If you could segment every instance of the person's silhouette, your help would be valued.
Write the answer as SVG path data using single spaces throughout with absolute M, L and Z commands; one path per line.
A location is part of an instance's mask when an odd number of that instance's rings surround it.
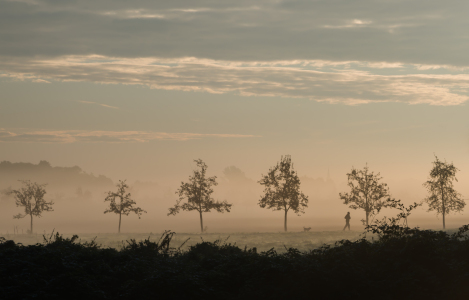
M 345 217 L 346 223 L 344 229 L 343 227 L 343 232 L 348 226 L 349 231 L 350 229 L 350 218 L 351 220 L 350 212 L 348 212 Z

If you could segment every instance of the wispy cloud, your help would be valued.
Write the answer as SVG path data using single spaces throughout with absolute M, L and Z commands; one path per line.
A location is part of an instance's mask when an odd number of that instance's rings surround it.
M 247 138 L 260 137 L 255 135 L 231 134 L 212 134 L 190 133 L 173 133 L 161 132 L 139 131 L 95 131 L 73 130 L 38 130 L 16 129 L 5 129 L 0 128 L 0 142 L 24 142 L 47 143 L 66 143 L 89 142 L 125 143 L 132 142 L 147 142 L 157 140 L 168 140 L 183 141 L 207 138 Z
M 4 0 L 8 2 L 13 2 L 24 3 L 33 5 L 37 5 L 40 3 L 36 0 Z
M 441 1 L 411 0 L 406 1 L 346 0 L 296 0 L 284 1 L 256 0 L 194 1 L 190 0 L 170 1 L 141 0 L 137 1 L 89 0 L 74 1 L 24 0 L 9 1 L 1 0 L 0 54 L 22 57 L 100 54 L 104 56 L 133 57 L 195 57 L 231 61 L 288 60 L 352 60 L 377 62 L 382 61 L 421 64 L 444 64 L 456 66 L 469 66 L 469 58 L 466 54 L 469 43 L 466 37 L 466 29 L 469 25 L 467 1 L 453 0 Z M 24 5 L 31 2 L 38 5 Z
M 293 98 L 300 97 L 333 103 L 360 104 L 378 102 L 399 102 L 412 104 L 453 105 L 464 103 L 469 99 L 468 87 L 469 41 L 466 37 L 468 2 L 455 0 L 429 2 L 424 0 L 399 1 L 347 0 L 303 0 L 281 1 L 260 0 L 192 1 L 133 1 L 91 0 L 73 1 L 33 0 L 0 0 L 2 8 L 0 12 L 0 76 L 42 82 L 53 80 L 64 81 L 85 81 L 110 84 L 136 84 L 161 89 L 218 93 L 235 92 L 247 96 L 277 96 Z
M 421 65 L 392 64 L 351 61 L 341 62 L 320 60 L 316 61 L 239 61 L 235 62 L 205 59 L 189 58 L 170 59 L 150 57 L 144 58 L 128 58 L 91 55 L 87 56 L 66 56 L 57 58 L 31 59 L 14 59 L 10 57 L 0 57 L 0 68 L 4 71 L 3 75 L 23 80 L 36 80 L 85 81 L 108 84 L 130 84 L 143 85 L 157 89 L 192 91 L 203 91 L 211 93 L 219 93 L 236 92 L 244 96 L 272 96 L 294 98 L 305 98 L 321 102 L 340 103 L 352 105 L 381 102 L 398 102 L 412 104 L 451 105 L 459 105 L 469 100 L 469 76 L 466 72 L 458 73 L 451 69 L 445 69 L 445 66 L 425 68 Z M 107 107 L 115 108 L 108 105 L 93 103 Z
M 88 101 L 78 101 L 78 102 L 86 104 L 91 104 L 98 105 L 103 107 L 115 109 L 119 109 L 119 107 L 109 105 L 105 104 L 99 103 Z
M 328 28 L 335 28 L 333 29 L 342 28 L 355 28 L 364 27 L 369 25 L 373 22 L 369 20 L 365 20 L 355 19 L 353 20 L 346 21 L 339 25 L 324 25 L 321 27 Z
M 163 14 L 153 13 L 143 9 L 131 9 L 133 10 L 113 11 L 109 11 L 98 13 L 104 16 L 115 17 L 121 18 L 124 19 L 162 19 L 167 17 Z

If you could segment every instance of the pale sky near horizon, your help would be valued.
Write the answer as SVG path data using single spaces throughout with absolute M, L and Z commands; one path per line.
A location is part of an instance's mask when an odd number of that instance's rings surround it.
M 346 181 L 345 173 L 353 167 L 363 167 L 366 163 L 387 180 L 397 182 L 409 179 L 424 182 L 435 156 L 453 162 L 460 170 L 461 192 L 469 191 L 466 184 L 469 180 L 469 72 L 468 1 L 330 1 L 90 1 L 0 0 L 0 160 L 37 163 L 46 159 L 54 166 L 81 166 L 85 171 L 108 176 L 115 180 L 125 178 L 133 180 L 185 180 L 194 166 L 193 159 L 202 158 L 214 174 L 219 175 L 226 166 L 235 165 L 256 181 L 285 154 L 290 154 L 300 175 L 325 177 L 328 169 L 336 182 Z

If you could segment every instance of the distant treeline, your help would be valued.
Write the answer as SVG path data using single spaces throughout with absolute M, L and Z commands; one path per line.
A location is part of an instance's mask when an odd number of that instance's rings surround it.
M 18 180 L 28 180 L 40 183 L 48 183 L 48 187 L 55 188 L 71 187 L 75 189 L 80 186 L 84 186 L 88 188 L 101 187 L 112 187 L 113 183 L 111 179 L 102 175 L 97 176 L 83 171 L 80 167 L 76 166 L 70 167 L 52 167 L 50 163 L 42 159 L 38 164 L 26 163 L 14 163 L 7 161 L 2 161 L 0 164 L 0 180 L 3 186 L 6 185 L 18 185 Z

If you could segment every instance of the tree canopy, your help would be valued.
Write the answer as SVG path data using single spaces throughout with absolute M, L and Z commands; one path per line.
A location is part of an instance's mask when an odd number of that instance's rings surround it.
M 264 190 L 264 194 L 259 201 L 259 206 L 262 208 L 272 209 L 275 211 L 283 210 L 285 212 L 284 219 L 284 230 L 287 231 L 287 213 L 291 210 L 298 215 L 302 214 L 308 203 L 308 197 L 303 194 L 300 190 L 300 180 L 295 170 L 294 170 L 290 155 L 282 156 L 280 162 L 275 166 L 270 169 L 267 175 L 263 176 L 259 183 L 265 186 Z
M 118 233 L 120 233 L 121 225 L 121 215 L 128 215 L 132 212 L 138 215 L 139 220 L 142 214 L 147 212 L 139 207 L 135 207 L 136 203 L 132 198 L 131 200 L 131 194 L 125 191 L 129 188 L 124 179 L 124 181 L 119 180 L 119 182 L 116 186 L 118 187 L 117 192 L 113 192 L 109 191 L 107 196 L 104 201 L 109 201 L 109 208 L 103 212 L 104 214 L 109 213 L 115 213 L 119 215 L 119 220 Z M 115 201 L 117 197 L 120 201 Z
M 369 223 L 369 218 L 377 214 L 383 208 L 388 206 L 390 202 L 386 201 L 390 196 L 388 187 L 386 183 L 380 183 L 382 178 L 379 173 L 370 172 L 367 165 L 361 170 L 353 168 L 351 172 L 347 173 L 348 181 L 347 185 L 350 187 L 350 193 L 339 193 L 340 199 L 344 200 L 344 204 L 348 205 L 352 209 L 361 209 L 365 210 L 366 216 L 364 222 L 368 227 Z
M 54 203 L 51 201 L 47 202 L 44 198 L 46 192 L 45 188 L 46 184 L 39 184 L 35 182 L 33 183 L 28 180 L 22 180 L 23 186 L 19 189 L 11 190 L 11 194 L 14 196 L 16 205 L 18 207 L 24 207 L 24 214 L 18 214 L 13 217 L 19 219 L 30 215 L 30 233 L 33 233 L 33 216 L 37 217 L 41 217 L 43 211 L 53 211 L 52 206 Z
M 176 192 L 179 196 L 179 197 L 174 207 L 169 208 L 168 216 L 171 215 L 176 215 L 181 209 L 184 211 L 191 211 L 195 210 L 199 212 L 200 220 L 201 232 L 205 231 L 204 230 L 202 213 L 209 212 L 213 209 L 221 213 L 230 211 L 232 204 L 227 203 L 227 201 L 220 202 L 213 199 L 211 195 L 214 191 L 212 187 L 217 185 L 216 176 L 211 177 L 207 177 L 207 165 L 200 159 L 194 161 L 197 165 L 198 169 L 194 170 L 192 176 L 189 176 L 189 182 L 181 182 L 180 188 Z
M 443 229 L 445 229 L 445 217 L 450 211 L 461 212 L 465 205 L 465 201 L 462 199 L 462 195 L 455 190 L 453 185 L 453 181 L 458 181 L 456 177 L 456 172 L 459 171 L 454 165 L 449 163 L 440 161 L 435 154 L 435 160 L 433 163 L 433 167 L 430 172 L 429 179 L 423 184 L 427 189 L 430 195 L 423 200 L 428 204 L 429 208 L 428 211 L 436 211 L 437 213 L 442 215 L 443 223 Z

